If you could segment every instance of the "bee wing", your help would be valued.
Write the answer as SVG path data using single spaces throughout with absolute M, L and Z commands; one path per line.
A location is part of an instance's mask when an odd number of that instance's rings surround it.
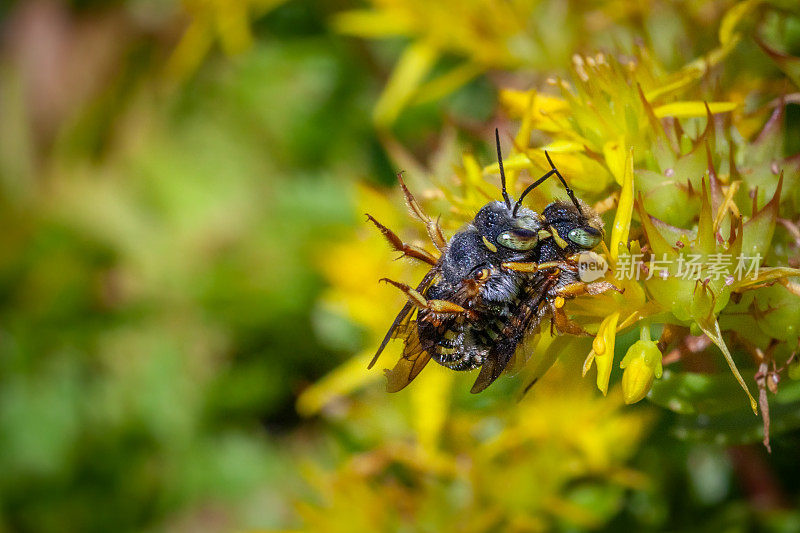
M 407 324 L 414 306 L 409 302 L 407 302 L 396 317 L 385 336 L 374 356 L 368 365 L 368 369 L 371 369 L 377 361 L 380 355 L 390 340 L 395 337 L 398 328 L 403 329 L 402 326 Z
M 538 278 L 534 281 L 534 285 L 529 291 L 529 295 L 522 303 L 516 316 L 512 317 L 503 337 L 497 341 L 490 351 L 470 392 L 474 394 L 481 392 L 494 382 L 506 368 L 514 355 L 526 332 L 535 327 L 541 319 L 539 309 L 552 283 L 546 278 Z
M 411 302 L 407 302 L 398 314 L 389 329 L 369 365 L 367 369 L 371 369 L 377 361 L 380 355 L 390 340 L 402 335 L 408 330 L 407 326 L 415 308 Z M 439 270 L 434 267 L 427 273 L 419 285 L 416 290 L 421 293 L 425 292 Z
M 492 349 L 486 359 L 481 366 L 481 370 L 477 378 L 470 391 L 471 393 L 476 394 L 484 390 L 498 378 L 506 367 L 516 348 L 516 342 L 511 342 L 511 339 L 505 339 L 496 344 Z
M 387 392 L 398 392 L 408 385 L 422 370 L 427 364 L 430 359 L 430 355 L 422 346 L 419 339 L 417 327 L 413 327 L 416 321 L 409 321 L 403 354 L 393 369 L 385 371 L 387 379 Z
M 532 322 L 529 329 L 518 344 L 514 354 L 507 366 L 505 370 L 506 374 L 516 375 L 526 366 L 531 356 L 539 342 L 540 338 L 537 334 L 536 325 Z M 540 320 L 535 322 L 542 322 Z

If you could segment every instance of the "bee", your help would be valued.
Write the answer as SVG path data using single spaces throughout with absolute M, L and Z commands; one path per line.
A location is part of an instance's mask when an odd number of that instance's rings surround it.
M 370 363 L 371 369 L 392 338 L 403 338 L 404 346 L 401 358 L 392 370 L 387 370 L 387 391 L 396 392 L 408 385 L 432 359 L 441 365 L 456 371 L 481 370 L 470 392 L 478 393 L 493 383 L 505 369 L 527 335 L 536 332 L 544 318 L 551 317 L 551 327 L 562 333 L 587 334 L 581 327 L 568 319 L 563 309 L 565 301 L 580 294 L 598 294 L 616 287 L 604 281 L 585 283 L 579 277 L 579 254 L 592 249 L 602 241 L 603 225 L 598 214 L 576 197 L 545 151 L 551 169 L 525 189 L 513 204 L 507 191 L 498 130 L 495 134 L 503 200 L 489 202 L 480 209 L 472 221 L 457 231 L 448 242 L 437 223 L 425 214 L 399 175 L 398 179 L 408 205 L 415 217 L 424 223 L 429 237 L 441 254 L 438 259 L 425 250 L 405 242 L 369 214 L 368 219 L 379 229 L 393 248 L 407 257 L 427 263 L 432 267 L 415 288 L 400 282 L 381 279 L 403 291 L 408 300 L 396 317 Z M 553 175 L 565 186 L 570 202 L 554 201 L 539 214 L 521 204 L 525 196 Z

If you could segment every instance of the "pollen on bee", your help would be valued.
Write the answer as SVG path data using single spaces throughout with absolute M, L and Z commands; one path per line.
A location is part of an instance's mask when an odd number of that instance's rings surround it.
M 562 296 L 557 296 L 555 299 L 554 303 L 555 307 L 559 309 L 563 307 L 565 304 L 565 300 Z
M 486 238 L 486 236 L 482 237 L 483 242 L 487 249 L 489 249 L 492 253 L 496 253 L 498 251 L 497 247 Z

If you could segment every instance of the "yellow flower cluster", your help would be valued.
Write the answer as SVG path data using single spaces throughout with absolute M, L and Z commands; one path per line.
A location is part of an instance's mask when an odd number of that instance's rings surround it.
M 575 50 L 629 41 L 631 36 L 630 26 L 642 29 L 637 23 L 644 20 L 644 27 L 662 22 L 666 15 L 679 22 L 682 31 L 703 26 L 731 2 L 714 0 L 693 2 L 691 6 L 677 5 L 669 1 L 623 2 L 616 0 L 597 0 L 575 3 L 558 0 L 515 0 L 511 2 L 480 0 L 427 2 L 423 0 L 370 0 L 369 7 L 338 13 L 334 19 L 334 27 L 342 33 L 371 39 L 401 37 L 411 39 L 394 68 L 372 115 L 378 128 L 387 128 L 394 122 L 406 106 L 436 101 L 478 76 L 494 70 L 530 72 L 563 68 Z M 671 37 L 666 27 L 658 36 L 651 36 L 651 40 L 667 42 Z M 446 59 L 455 57 L 455 65 L 445 69 L 436 68 Z
M 590 58 L 574 57 L 574 81 L 552 80 L 562 96 L 549 95 L 534 91 L 502 91 L 500 97 L 511 116 L 521 118 L 521 126 L 505 163 L 510 190 L 518 190 L 521 173 L 537 177 L 547 169 L 543 150 L 551 152 L 573 188 L 596 200 L 598 211 L 617 204 L 608 244 L 603 243 L 611 268 L 607 279 L 624 291 L 575 301 L 569 305 L 569 314 L 586 329 L 598 332 L 584 367 L 584 375 L 594 363 L 597 367 L 597 387 L 606 394 L 613 366 L 616 335 L 642 321 L 658 315 L 661 324 L 696 325 L 718 345 L 744 390 L 750 394 L 723 339 L 717 318 L 733 292 L 798 273 L 790 268 L 765 268 L 754 282 L 731 284 L 722 277 L 697 289 L 695 281 L 656 277 L 644 281 L 617 278 L 619 262 L 640 253 L 642 236 L 647 238 L 651 251 L 676 256 L 673 242 L 706 256 L 743 250 L 766 252 L 767 239 L 760 249 L 749 244 L 771 233 L 777 214 L 775 200 L 752 217 L 720 245 L 715 235 L 740 212 L 735 201 L 740 185 L 735 167 L 714 169 L 714 161 L 723 155 L 711 152 L 711 144 L 719 145 L 712 127 L 717 114 L 735 111 L 742 102 L 730 101 L 675 100 L 678 95 L 689 92 L 707 69 L 721 62 L 741 38 L 734 28 L 756 3 L 731 10 L 721 22 L 720 47 L 676 72 L 667 74 L 643 48 L 627 60 L 601 55 Z M 482 170 L 469 152 L 456 170 L 457 191 L 445 186 L 421 195 L 447 204 L 443 226 L 456 227 L 476 212 L 487 198 L 499 198 L 498 188 L 490 183 L 499 170 L 495 163 Z M 672 187 L 679 197 L 682 193 L 670 176 L 680 172 L 704 194 L 690 193 L 679 215 L 664 209 L 656 212 L 664 219 L 683 219 L 696 196 L 701 196 L 698 229 L 670 229 L 665 241 L 663 224 L 656 229 L 645 206 L 651 194 L 656 199 L 665 186 Z M 319 407 L 327 396 L 319 392 L 334 383 L 344 393 L 343 381 L 351 388 L 357 381 L 329 378 L 302 397 L 300 407 L 310 412 Z M 705 130 L 693 140 L 686 132 L 670 137 L 660 121 L 667 117 L 677 128 L 683 118 L 688 128 L 706 122 Z M 629 378 L 622 381 L 626 399 L 642 398 L 653 381 Z M 543 186 L 531 195 L 534 206 L 544 206 L 558 191 L 552 186 Z M 410 235 L 400 219 L 384 204 L 379 215 Z M 335 287 L 348 287 L 355 278 L 349 269 L 332 277 Z M 349 376 L 368 359 L 369 348 L 340 374 Z M 349 316 L 377 316 L 371 309 L 377 295 L 364 299 L 364 309 Z M 629 243 L 634 210 L 643 224 L 638 238 Z M 551 141 L 543 146 L 529 146 L 535 131 L 547 133 Z M 346 291 L 336 290 L 343 302 L 362 291 L 353 285 Z M 377 257 L 372 259 L 376 278 L 389 273 Z M 543 373 L 553 361 L 541 362 L 535 353 L 530 364 Z M 373 210 L 383 202 L 373 197 L 361 204 Z M 389 314 L 369 324 L 370 328 L 390 323 Z M 710 201 L 704 180 L 711 176 L 714 199 Z M 648 166 L 663 169 L 661 178 L 654 178 Z M 641 367 L 630 358 L 627 375 Z M 556 346 L 568 342 L 565 337 L 552 340 Z M 418 231 L 415 243 L 424 246 L 422 235 Z M 638 186 L 635 176 L 643 176 L 646 182 Z M 724 145 L 726 160 L 733 147 Z M 364 380 L 376 379 L 362 370 Z M 361 242 L 349 246 L 370 249 Z M 643 195 L 635 202 L 636 191 Z
M 772 246 L 784 186 L 796 189 L 798 162 L 780 157 L 780 107 L 760 132 L 770 105 L 746 110 L 748 93 L 737 87 L 711 90 L 704 84 L 710 72 L 722 69 L 743 38 L 739 28 L 763 2 L 750 0 L 733 5 L 721 19 L 715 49 L 672 71 L 662 66 L 648 47 L 638 46 L 629 54 L 574 55 L 570 78 L 550 78 L 546 90 L 500 90 L 500 106 L 521 124 L 504 159 L 509 191 L 513 196 L 549 169 L 545 149 L 578 194 L 604 216 L 608 231 L 600 248 L 610 267 L 605 279 L 623 291 L 570 300 L 565 307 L 568 317 L 593 334 L 593 339 L 543 333 L 528 339 L 524 356 L 513 367 L 527 383 L 536 382 L 528 400 L 509 410 L 520 418 L 480 410 L 458 398 L 462 376 L 430 364 L 408 390 L 379 402 L 403 413 L 411 429 L 412 446 L 386 444 L 386 438 L 407 442 L 410 435 L 374 436 L 381 444 L 368 460 L 395 461 L 457 478 L 461 468 L 475 468 L 468 490 L 485 499 L 484 486 L 507 490 L 517 481 L 513 472 L 494 465 L 496 458 L 515 456 L 521 465 L 542 451 L 535 443 L 518 450 L 532 435 L 569 442 L 552 464 L 535 466 L 537 475 L 568 479 L 571 464 L 591 448 L 593 457 L 611 457 L 615 444 L 602 438 L 603 428 L 628 424 L 620 406 L 643 400 L 666 374 L 661 366 L 679 360 L 698 336 L 705 335 L 716 346 L 756 412 L 758 406 L 737 364 L 753 345 L 789 340 L 795 329 L 774 327 L 779 315 L 785 323 L 800 291 L 789 278 L 800 275 L 800 270 L 778 265 L 798 246 L 784 236 L 779 246 Z M 357 321 L 367 331 L 365 351 L 304 392 L 297 405 L 307 416 L 334 405 L 357 425 L 367 403 L 352 399 L 375 391 L 364 386 L 381 378 L 365 367 L 403 300 L 395 291 L 378 289 L 369 282 L 387 276 L 413 283 L 421 278 L 425 269 L 389 260 L 381 236 L 366 226 L 350 241 L 337 246 L 321 260 L 332 287 L 323 302 Z M 377 124 L 387 128 L 406 105 L 428 93 L 437 97 L 490 66 L 512 68 L 520 63 L 507 43 L 489 32 L 486 39 L 505 52 L 498 54 L 479 40 L 475 50 L 457 49 L 434 24 L 423 24 L 420 14 L 430 6 L 397 0 L 374 3 L 375 10 L 346 13 L 335 21 L 341 30 L 367 36 L 370 28 L 418 37 L 402 56 L 375 111 Z M 428 173 L 416 163 L 407 178 L 427 212 L 441 215 L 442 227 L 451 232 L 470 219 L 488 200 L 500 198 L 497 163 L 482 168 L 473 152 L 465 152 L 451 174 Z M 656 272 L 647 262 L 692 253 L 703 260 L 745 252 L 766 259 L 752 279 L 733 278 L 734 264 L 712 271 L 704 265 L 697 279 L 681 279 L 673 265 Z M 433 252 L 422 230 L 405 217 L 399 190 L 391 199 L 364 187 L 357 202 L 359 211 L 369 211 L 408 242 Z M 574 519 L 582 514 L 563 498 L 563 484 L 542 484 L 549 511 L 516 515 L 526 527 L 546 529 L 541 517 L 563 510 Z M 439 79 L 423 82 L 444 50 L 460 52 L 469 62 Z M 563 193 L 556 183 L 545 183 L 526 198 L 537 212 Z M 596 386 L 607 398 L 586 397 L 587 388 L 574 380 L 581 364 L 584 376 L 596 366 Z M 638 330 L 640 339 L 630 345 L 621 361 L 614 356 L 622 334 Z M 789 354 L 785 342 L 767 355 L 753 350 L 761 365 Z M 335 501 L 341 476 L 319 482 Z M 381 357 L 393 365 L 402 343 L 394 342 Z M 442 153 L 458 152 L 454 135 L 443 136 Z M 494 442 L 457 439 L 484 431 L 496 436 Z M 323 523 L 322 510 L 307 508 L 308 521 Z M 677 339 L 678 347 L 668 362 L 661 350 Z M 492 527 L 492 518 L 466 513 L 470 520 Z M 370 477 L 358 472 L 346 494 Z M 495 21 L 494 8 L 477 1 L 487 12 L 486 21 Z M 663 343 L 651 339 L 651 331 L 662 331 Z M 475 9 L 451 10 L 475 18 Z M 623 277 L 623 264 L 638 276 Z M 785 314 L 764 313 L 771 305 Z M 622 370 L 621 379 L 613 380 L 617 364 Z M 639 434 L 624 442 L 635 447 Z M 328 503 L 349 510 L 348 502 Z M 505 505 L 502 516 L 516 516 Z M 599 402 L 607 401 L 607 410 L 597 410 Z M 463 21 L 464 33 L 476 28 Z M 422 503 L 410 496 L 420 514 Z M 560 417 L 574 422 L 567 429 Z M 735 355 L 727 344 L 736 340 Z M 575 400 L 564 399 L 566 389 Z

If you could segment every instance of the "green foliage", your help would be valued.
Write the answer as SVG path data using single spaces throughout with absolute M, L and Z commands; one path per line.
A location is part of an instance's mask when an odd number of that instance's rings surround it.
M 277 502 L 266 515 L 248 506 L 254 493 L 277 490 L 272 481 L 290 476 L 286 454 L 270 435 L 294 424 L 293 394 L 300 387 L 332 367 L 341 356 L 315 339 L 314 303 L 323 283 L 313 266 L 322 244 L 353 221 L 348 205 L 349 186 L 343 173 L 366 174 L 372 163 L 356 149 L 369 141 L 368 114 L 359 106 L 365 87 L 359 67 L 331 48 L 324 37 L 277 46 L 257 46 L 230 65 L 216 64 L 185 87 L 165 94 L 140 78 L 145 69 L 125 65 L 140 76 L 111 106 L 94 102 L 61 128 L 55 150 L 41 158 L 23 120 L 4 126 L 2 145 L 25 148 L 3 153 L 0 219 L 5 229 L 0 237 L 0 416 L 2 525 L 11 530 L 95 530 L 142 530 L 165 520 L 192 523 L 203 505 L 224 506 L 226 523 L 278 524 L 287 504 Z M 4 105 L 27 111 L 20 93 Z M 349 135 L 330 137 L 334 125 L 341 125 Z
M 506 169 L 519 186 L 537 166 L 535 149 L 559 129 L 577 134 L 560 146 L 570 180 L 587 200 L 619 199 L 612 241 L 645 240 L 653 231 L 708 253 L 727 248 L 707 230 L 722 201 L 708 173 L 743 182 L 733 200 L 747 218 L 731 242 L 766 255 L 769 265 L 797 265 L 798 165 L 797 66 L 800 20 L 792 2 L 743 1 L 724 32 L 719 22 L 735 3 L 654 1 L 629 6 L 616 2 L 371 2 L 364 4 L 261 0 L 70 2 L 10 2 L 0 8 L 0 122 L 0 531 L 206 531 L 293 528 L 321 531 L 677 529 L 793 531 L 800 522 L 796 451 L 800 441 L 800 363 L 790 360 L 800 322 L 795 285 L 773 284 L 732 295 L 739 287 L 711 286 L 722 298 L 712 302 L 690 293 L 675 305 L 657 281 L 628 289 L 620 301 L 585 301 L 582 317 L 606 342 L 595 357 L 606 398 L 579 374 L 591 339 L 541 337 L 529 342 L 533 356 L 518 378 L 504 379 L 480 397 L 467 394 L 466 377 L 430 367 L 412 390 L 388 396 L 366 365 L 398 305 L 376 281 L 385 274 L 410 272 L 360 220 L 365 209 L 417 241 L 423 233 L 407 224 L 400 197 L 377 185 L 393 185 L 394 171 L 404 169 L 426 206 L 436 206 L 449 232 L 497 191 L 478 164 L 492 161 L 484 146 L 491 123 L 513 132 L 499 108 L 522 124 Z M 764 436 L 727 364 L 706 346 L 676 364 L 634 329 L 616 338 L 616 326 L 651 298 L 667 302 L 652 324 L 697 321 L 715 315 L 726 340 L 737 330 L 759 347 L 771 346 L 782 380 L 769 399 L 774 454 L 748 444 Z M 608 78 L 600 66 L 585 84 L 570 57 L 599 50 L 628 52 L 645 66 L 633 75 L 616 53 L 607 56 L 622 77 Z M 709 95 L 711 113 L 735 113 L 736 129 L 723 121 L 712 131 L 697 94 Z M 732 342 L 730 354 L 755 389 L 747 348 Z M 572 71 L 578 92 L 567 96 L 545 78 Z M 691 185 L 663 186 L 666 171 L 691 177 Z M 523 401 L 516 401 L 521 381 L 542 378 Z M 780 202 L 770 203 L 777 188 L 776 160 L 785 174 Z M 673 128 L 657 132 L 648 111 Z M 690 61 L 719 46 L 706 65 Z M 712 221 L 727 239 L 730 219 Z M 675 94 L 661 90 L 690 79 Z M 592 157 L 568 155 L 588 146 Z M 770 101 L 786 93 L 787 108 Z

